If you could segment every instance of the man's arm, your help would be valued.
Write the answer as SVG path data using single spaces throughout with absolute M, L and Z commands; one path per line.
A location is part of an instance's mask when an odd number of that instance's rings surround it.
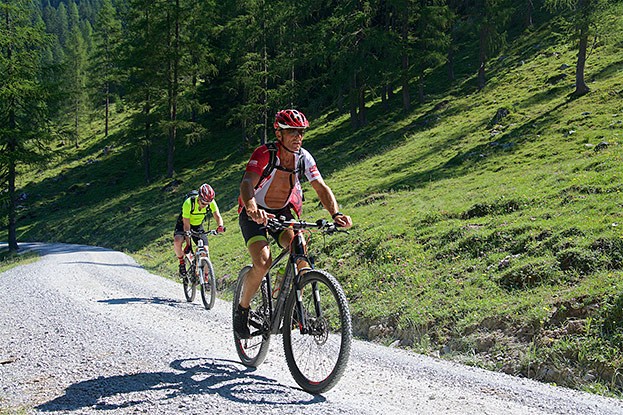
M 323 207 L 327 210 L 334 220 L 339 226 L 347 228 L 352 226 L 352 221 L 350 217 L 342 214 L 332 217 L 337 213 L 339 213 L 339 208 L 335 197 L 332 191 L 322 178 L 315 180 L 310 183 L 317 194 Z
M 261 224 L 266 224 L 269 217 L 274 217 L 274 215 L 268 213 L 262 209 L 259 209 L 254 196 L 255 192 L 255 187 L 261 177 L 257 173 L 246 171 L 240 185 L 240 195 L 248 216 L 254 221 Z
M 190 239 L 190 233 L 191 227 L 189 218 L 182 217 L 183 226 L 184 234 L 185 232 L 185 237 L 186 247 L 189 248 L 191 244 Z
M 214 199 L 210 205 L 210 210 L 212 210 L 212 216 L 214 216 L 214 220 L 216 221 L 217 231 L 219 231 L 219 228 L 222 233 L 223 229 L 223 217 L 222 217 L 215 200 Z

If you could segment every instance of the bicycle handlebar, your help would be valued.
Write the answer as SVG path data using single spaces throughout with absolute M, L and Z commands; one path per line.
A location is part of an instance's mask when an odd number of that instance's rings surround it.
M 311 228 L 316 228 L 328 234 L 332 234 L 337 232 L 348 233 L 348 230 L 343 229 L 335 223 L 329 222 L 323 219 L 320 219 L 315 222 L 308 222 L 300 220 L 285 220 L 285 218 L 268 218 L 267 226 L 263 227 L 274 232 L 290 228 L 296 230 L 301 230 Z
M 191 230 L 187 231 L 190 232 L 191 236 L 211 235 L 218 235 L 218 232 L 215 230 L 211 230 L 207 231 L 203 230 L 199 231 L 191 229 Z

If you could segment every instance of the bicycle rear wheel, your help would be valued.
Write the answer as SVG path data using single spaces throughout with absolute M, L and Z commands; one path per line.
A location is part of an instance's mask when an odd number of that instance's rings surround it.
M 195 298 L 196 292 L 196 286 L 193 279 L 194 273 L 194 268 L 193 264 L 189 260 L 189 259 L 185 257 L 186 268 L 187 272 L 182 278 L 184 293 L 187 302 L 193 302 Z
M 247 366 L 256 367 L 262 364 L 269 350 L 270 336 L 270 313 L 268 299 L 268 291 L 265 279 L 261 283 L 260 288 L 251 301 L 249 319 L 251 335 L 250 339 L 242 339 L 234 332 L 235 347 L 242 363 Z M 240 271 L 233 302 L 232 303 L 232 318 L 235 314 L 241 298 L 247 273 L 251 267 L 247 266 Z
M 284 314 L 283 339 L 286 360 L 290 371 L 297 384 L 306 391 L 316 394 L 327 391 L 336 385 L 346 368 L 350 353 L 352 337 L 352 324 L 347 299 L 338 281 L 326 271 L 312 270 L 304 274 L 301 280 L 301 303 L 303 311 L 303 318 L 299 318 L 299 312 L 296 308 L 296 291 L 292 291 L 287 301 Z
M 216 297 L 216 285 L 214 273 L 212 264 L 209 259 L 203 259 L 203 265 L 200 270 L 201 297 L 205 308 L 209 311 L 214 305 Z

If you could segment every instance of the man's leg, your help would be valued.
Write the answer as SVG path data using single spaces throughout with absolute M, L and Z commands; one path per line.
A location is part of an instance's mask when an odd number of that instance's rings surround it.
M 294 237 L 294 233 L 291 229 L 287 229 L 281 233 L 280 238 L 279 236 L 280 245 L 284 247 L 289 247 L 290 250 L 294 249 L 294 250 L 298 249 L 302 251 L 302 253 L 307 254 L 306 244 L 304 238 L 302 241 L 302 246 L 297 248 L 290 245 Z M 297 270 L 300 270 L 310 268 L 310 266 L 308 262 L 302 259 L 298 259 L 296 264 Z
M 178 258 L 183 257 L 182 245 L 184 240 L 184 236 L 182 235 L 175 235 L 174 238 L 174 249 L 175 253 Z
M 270 247 L 265 238 L 254 242 L 249 246 L 249 250 L 252 260 L 252 267 L 248 272 L 244 283 L 242 295 L 235 314 L 233 322 L 234 329 L 239 338 L 245 339 L 250 337 L 250 331 L 248 323 L 251 300 L 258 290 L 261 284 L 263 277 L 267 272 L 271 262 Z
M 272 261 L 270 249 L 268 241 L 264 240 L 259 240 L 251 244 L 248 249 L 252 260 L 252 266 L 247 275 L 244 286 L 242 296 L 240 300 L 240 305 L 244 308 L 248 308 L 253 297 L 258 290 L 264 276 L 268 270 Z
M 181 275 L 185 275 L 187 270 L 186 270 L 183 253 L 182 248 L 182 244 L 184 240 L 184 236 L 182 235 L 177 234 L 175 235 L 174 236 L 174 250 L 179 262 L 179 271 Z

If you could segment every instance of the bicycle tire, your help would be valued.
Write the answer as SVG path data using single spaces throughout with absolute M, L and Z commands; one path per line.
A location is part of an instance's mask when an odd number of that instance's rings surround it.
M 195 298 L 196 294 L 196 286 L 193 280 L 194 271 L 194 267 L 192 263 L 185 257 L 186 268 L 187 272 L 182 278 L 184 293 L 187 302 L 193 302 Z
M 234 338 L 236 350 L 241 361 L 245 366 L 252 367 L 258 367 L 265 359 L 269 349 L 270 337 L 270 313 L 268 299 L 268 291 L 265 280 L 263 280 L 258 291 L 253 298 L 251 302 L 251 307 L 250 318 L 263 327 L 263 332 L 255 335 L 248 339 L 241 339 L 234 330 Z M 245 279 L 250 266 L 246 266 L 240 271 L 234 297 L 232 304 L 232 321 L 238 307 L 242 293 Z M 251 327 L 252 334 L 254 330 L 258 331 L 257 328 Z
M 212 262 L 208 259 L 204 259 L 204 266 L 200 270 L 201 297 L 205 308 L 208 310 L 212 309 L 215 303 L 216 295 L 216 284 L 214 272 Z
M 309 334 L 301 334 L 298 315 L 295 311 L 296 303 L 296 293 L 294 289 L 289 295 L 284 312 L 283 335 L 284 351 L 289 370 L 297 384 L 306 391 L 315 394 L 326 392 L 335 386 L 345 371 L 349 359 L 352 340 L 352 324 L 347 299 L 338 281 L 326 271 L 318 270 L 310 270 L 301 277 L 301 294 L 303 310 L 306 316 L 306 326 L 314 331 Z M 320 299 L 322 314 L 319 318 L 314 304 L 314 298 Z M 313 293 L 315 285 L 317 292 Z

